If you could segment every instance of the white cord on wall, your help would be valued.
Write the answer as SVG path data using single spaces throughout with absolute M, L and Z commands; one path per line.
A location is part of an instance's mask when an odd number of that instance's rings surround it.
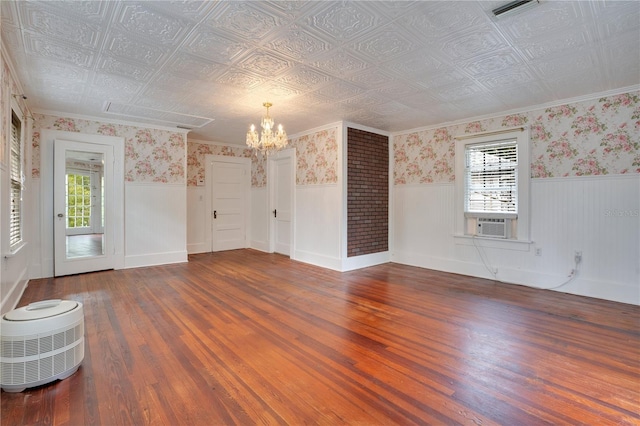
M 557 289 L 566 285 L 570 283 L 577 276 L 578 272 L 578 266 L 582 260 L 581 254 L 576 253 L 574 260 L 574 268 L 570 272 L 567 280 L 560 284 L 552 287 L 540 287 L 532 285 L 524 284 L 513 283 L 502 280 L 498 278 L 498 268 L 492 268 L 488 260 L 489 259 L 485 259 L 486 255 L 482 249 L 483 248 L 476 243 L 476 235 L 472 235 L 472 240 L 475 247 L 482 261 L 484 266 L 487 270 L 493 277 L 495 281 L 508 284 L 516 284 L 538 289 L 543 289 L 548 290 Z

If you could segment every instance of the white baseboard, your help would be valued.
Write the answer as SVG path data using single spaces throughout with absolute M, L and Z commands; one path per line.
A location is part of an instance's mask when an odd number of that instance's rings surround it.
M 341 271 L 349 271 L 377 265 L 386 263 L 390 262 L 391 258 L 390 252 L 386 251 L 384 252 L 376 253 L 352 257 L 349 257 L 343 260 L 342 263 Z
M 566 275 L 561 274 L 511 268 L 502 266 L 498 269 L 497 280 L 505 283 L 528 286 L 533 288 L 554 290 L 560 292 L 630 304 L 640 305 L 640 289 L 636 286 L 620 283 L 599 281 L 581 277 L 579 271 L 575 278 L 569 282 L 568 270 Z M 480 263 L 466 262 L 409 253 L 395 252 L 392 258 L 392 262 L 413 266 L 487 279 L 494 280 L 494 276 Z M 557 287 L 566 282 L 567 284 Z
M 170 252 L 149 254 L 139 255 L 125 256 L 125 269 L 132 268 L 149 266 L 153 266 L 176 263 L 188 262 L 188 255 L 187 251 L 178 251 L 176 252 Z
M 210 252 L 211 248 L 208 244 L 204 243 L 194 243 L 192 244 L 187 244 L 187 253 L 190 254 L 194 254 Z
M 250 243 L 249 248 L 250 248 L 265 252 L 269 252 L 270 251 L 268 242 L 266 241 L 259 241 L 251 240 Z
M 337 271 L 342 271 L 341 259 L 318 254 L 304 251 L 296 250 L 291 258 L 294 260 L 318 266 Z
M 294 257 L 291 258 L 294 260 L 299 261 L 330 269 L 341 272 L 344 272 L 390 262 L 390 252 L 384 252 L 365 255 L 343 259 L 297 250 Z

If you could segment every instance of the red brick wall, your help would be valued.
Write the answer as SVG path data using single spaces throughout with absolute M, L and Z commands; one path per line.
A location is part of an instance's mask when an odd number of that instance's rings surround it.
M 388 251 L 389 165 L 389 137 L 356 129 L 348 128 L 347 144 L 347 256 L 349 257 Z

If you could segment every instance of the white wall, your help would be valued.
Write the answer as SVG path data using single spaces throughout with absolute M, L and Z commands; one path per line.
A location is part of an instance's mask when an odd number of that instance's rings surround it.
M 4 138 L 0 142 L 0 177 L 0 237 L 0 303 L 0 315 L 15 308 L 28 283 L 29 275 L 29 265 L 34 244 L 33 240 L 35 235 L 28 213 L 34 208 L 32 204 L 34 189 L 34 185 L 30 177 L 32 149 L 32 124 L 31 113 L 27 107 L 25 100 L 13 95 L 23 92 L 19 81 L 14 78 L 16 74 L 11 63 L 5 55 L 4 46 L 0 50 L 0 126 L 4 131 L 0 132 Z M 10 182 L 10 133 L 12 108 L 21 120 L 22 154 L 25 179 L 22 194 L 23 198 L 22 205 L 22 243 L 12 249 L 9 245 L 9 229 L 11 197 Z
M 346 131 L 345 122 L 332 123 L 291 136 L 292 146 L 296 148 L 296 157 L 308 167 L 314 164 L 315 149 L 307 153 L 307 147 L 311 140 L 320 149 L 326 148 L 326 135 L 333 133 L 335 137 L 335 147 L 326 152 L 327 157 L 335 157 L 335 163 L 328 161 L 329 166 L 325 169 L 316 169 L 318 181 L 306 182 L 305 169 L 296 164 L 295 203 L 294 207 L 295 221 L 294 237 L 292 259 L 339 271 L 343 269 L 343 252 L 342 248 L 346 230 L 346 222 L 344 216 L 344 196 L 343 149 Z M 325 135 L 317 139 L 317 135 Z
M 125 183 L 125 268 L 184 262 L 187 262 L 187 210 L 186 206 L 187 198 L 186 185 L 180 184 L 132 183 Z
M 207 217 L 206 198 L 207 194 L 205 186 L 191 186 L 187 187 L 187 250 L 189 254 L 208 252 L 211 251 L 211 230 L 207 228 Z
M 268 191 L 267 187 L 252 187 L 251 192 L 250 233 L 249 239 L 251 248 L 267 252 L 269 251 L 269 220 L 270 220 Z
M 582 251 L 582 262 L 578 267 L 578 274 L 570 283 L 555 290 L 569 293 L 640 305 L 640 176 L 636 175 L 535 179 L 531 183 L 531 233 L 533 244 L 508 249 L 488 247 L 490 240 L 477 240 L 478 248 L 470 240 L 454 239 L 454 184 L 400 185 L 394 187 L 393 220 L 394 235 L 392 260 L 399 263 L 487 278 L 493 278 L 482 261 L 481 252 L 489 268 L 498 268 L 497 278 L 504 281 L 544 288 L 554 287 L 565 282 L 574 266 L 574 251 Z M 540 248 L 541 255 L 536 257 L 535 248 Z
M 23 239 L 24 243 L 17 251 L 10 252 L 8 245 L 8 238 L 2 238 L 1 245 L 0 288 L 0 315 L 14 309 L 17 305 L 28 283 L 30 252 L 34 247 L 33 237 L 34 233 L 27 216 L 23 220 Z M 0 219 L 4 219 L 2 223 L 2 234 L 8 231 L 8 217 L 10 198 L 10 187 L 9 166 L 0 165 L 0 180 L 2 187 L 0 191 L 2 195 L 0 204 L 1 208 Z M 23 212 L 29 212 L 33 208 L 32 203 L 33 185 L 30 179 L 27 179 L 23 193 Z
M 342 270 L 341 259 L 342 209 L 342 196 L 341 185 L 335 184 L 327 184 L 325 185 L 314 185 L 296 186 L 296 203 L 295 208 L 296 220 L 295 239 L 295 252 L 292 257 L 297 260 L 336 270 Z

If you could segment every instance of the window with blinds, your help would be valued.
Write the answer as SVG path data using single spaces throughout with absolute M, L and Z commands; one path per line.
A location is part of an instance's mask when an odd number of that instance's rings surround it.
M 15 112 L 12 111 L 10 143 L 10 188 L 11 186 L 10 204 L 9 244 L 11 248 L 22 241 L 22 162 L 21 139 L 21 123 Z
M 467 145 L 465 149 L 465 213 L 517 214 L 518 198 L 517 184 L 518 166 L 517 139 Z

